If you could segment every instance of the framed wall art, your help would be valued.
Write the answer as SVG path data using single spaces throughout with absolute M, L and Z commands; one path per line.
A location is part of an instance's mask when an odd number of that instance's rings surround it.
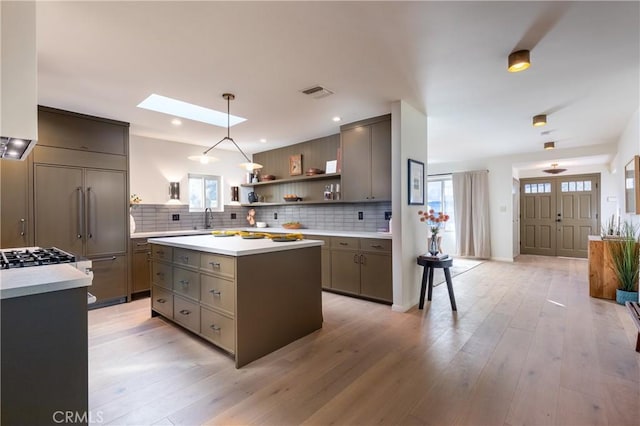
M 291 155 L 289 158 L 289 172 L 290 176 L 302 175 L 302 156 L 303 155 L 300 154 L 296 155 Z
M 425 193 L 424 188 L 425 178 L 424 163 L 412 159 L 408 159 L 408 205 L 424 205 L 425 201 L 424 200 Z

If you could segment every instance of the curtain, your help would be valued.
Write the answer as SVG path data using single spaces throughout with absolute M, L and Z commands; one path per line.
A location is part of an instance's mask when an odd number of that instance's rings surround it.
M 454 204 L 454 213 L 456 232 L 456 248 L 459 255 L 482 258 L 490 258 L 491 254 L 490 238 L 488 170 L 456 173 L 452 173 L 452 180 Z

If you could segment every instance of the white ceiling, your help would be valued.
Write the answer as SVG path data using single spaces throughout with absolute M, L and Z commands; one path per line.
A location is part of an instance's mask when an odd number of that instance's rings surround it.
M 339 126 L 330 119 L 339 114 L 345 123 L 390 112 L 392 102 L 402 99 L 428 114 L 429 162 L 444 162 L 540 151 L 545 141 L 554 140 L 559 149 L 616 142 L 639 102 L 640 10 L 637 2 L 147 2 L 43 2 L 37 6 L 38 50 L 38 95 L 40 104 L 131 122 L 131 134 L 208 146 L 225 136 L 226 129 L 187 120 L 178 128 L 169 123 L 172 117 L 135 107 L 152 92 L 223 111 L 227 108 L 222 92 L 236 93 L 230 112 L 249 120 L 231 128 L 231 135 L 246 152 L 257 152 L 339 132 Z M 507 55 L 517 49 L 531 49 L 532 66 L 527 71 L 513 74 L 506 71 Z M 298 92 L 315 84 L 323 85 L 336 93 L 317 101 Z M 532 115 L 547 113 L 549 124 L 540 130 L 531 126 Z

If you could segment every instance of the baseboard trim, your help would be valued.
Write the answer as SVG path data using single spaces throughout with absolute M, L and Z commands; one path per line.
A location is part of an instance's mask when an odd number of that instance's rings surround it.
M 496 257 L 491 257 L 490 260 L 495 261 L 508 262 L 512 263 L 514 262 L 514 258 L 510 258 Z

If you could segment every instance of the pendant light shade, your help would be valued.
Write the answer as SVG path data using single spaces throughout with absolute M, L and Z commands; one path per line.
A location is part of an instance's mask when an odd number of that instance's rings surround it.
M 244 168 L 248 171 L 252 171 L 254 170 L 261 169 L 263 166 L 257 163 L 252 162 L 249 158 L 241 149 L 230 135 L 230 126 L 229 122 L 230 112 L 230 100 L 235 100 L 235 95 L 230 93 L 225 93 L 221 96 L 227 101 L 227 135 L 225 137 L 203 152 L 202 156 L 194 156 L 189 158 L 206 164 L 205 159 L 209 151 L 210 151 L 221 143 L 227 140 L 231 141 L 245 159 L 247 161 L 242 163 L 239 166 Z
M 552 165 L 551 163 L 552 168 L 542 170 L 543 172 L 551 174 L 558 174 L 566 171 L 568 169 L 561 168 L 557 168 L 558 164 L 557 163 L 553 163 Z
M 551 141 L 549 142 L 545 142 L 544 145 L 544 149 L 547 150 L 551 150 L 555 149 L 555 142 Z
M 530 50 L 520 50 L 514 52 L 509 55 L 508 60 L 508 72 L 518 72 L 523 71 L 530 67 Z
M 544 114 L 540 114 L 542 115 L 537 115 L 533 117 L 532 124 L 535 127 L 539 127 L 543 126 L 547 124 L 547 116 Z

